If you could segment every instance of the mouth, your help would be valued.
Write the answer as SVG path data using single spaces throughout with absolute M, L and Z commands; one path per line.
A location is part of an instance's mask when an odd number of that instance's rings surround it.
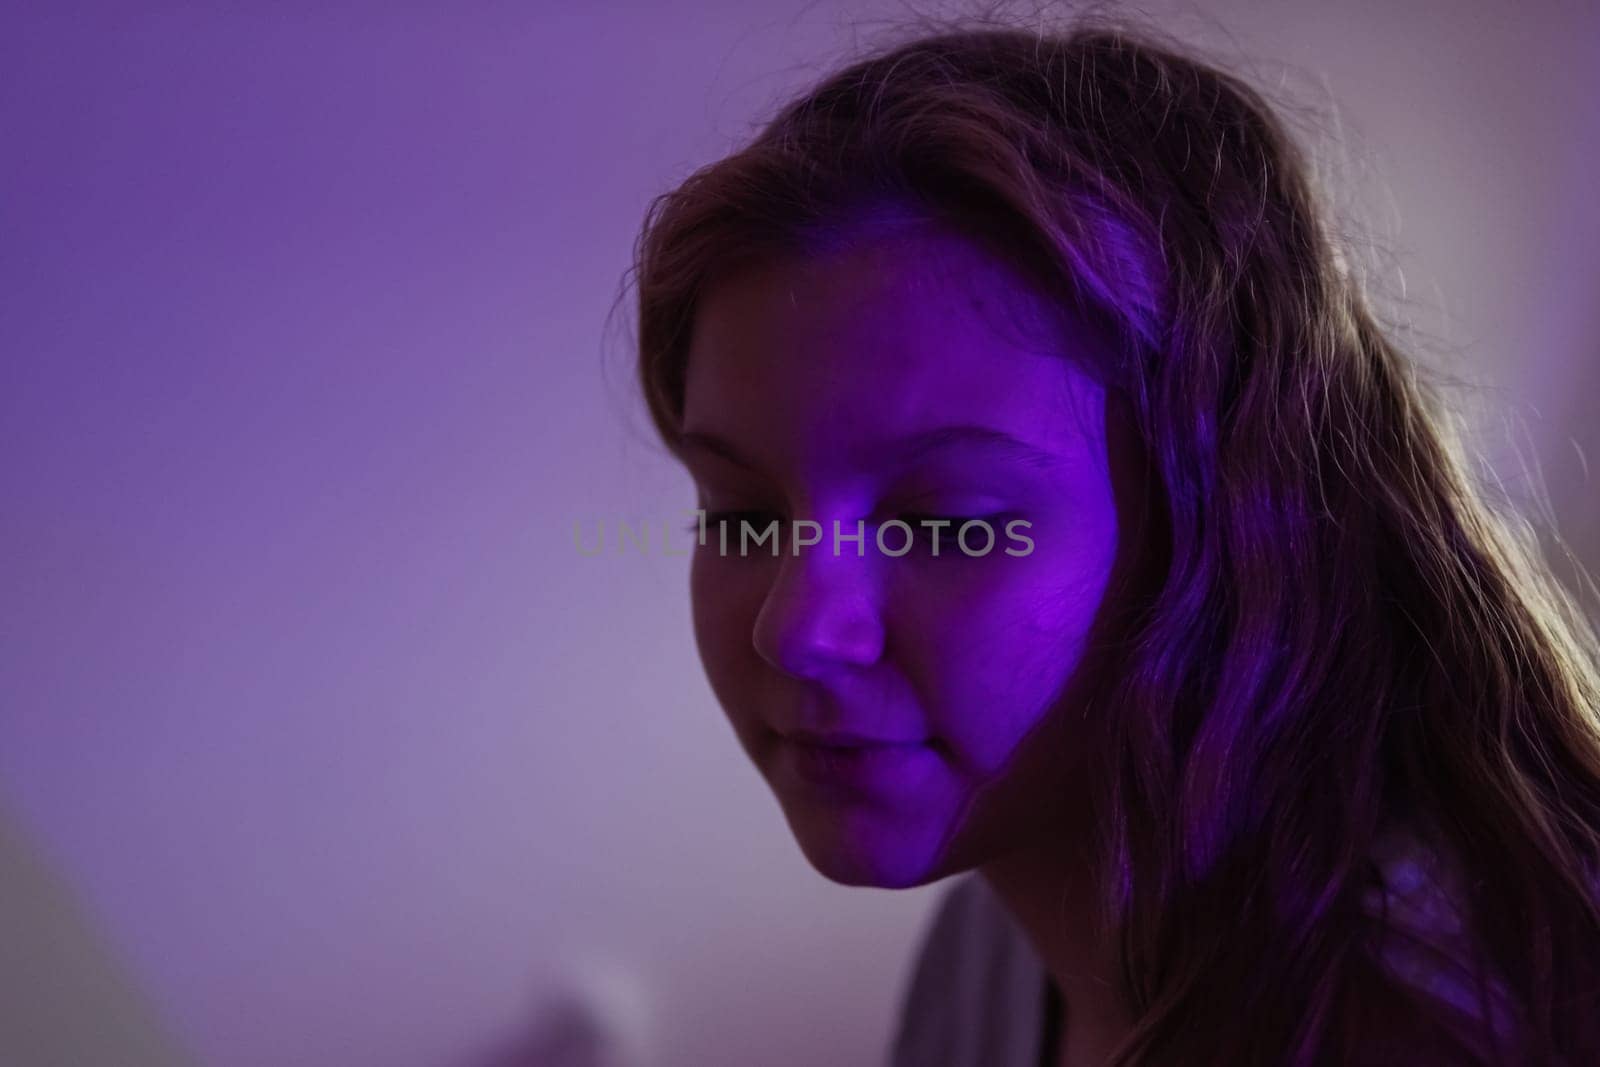
M 925 741 L 888 741 L 855 734 L 830 733 L 825 735 L 793 733 L 782 737 L 779 761 L 783 770 L 805 784 L 828 792 L 858 795 L 891 793 L 911 782 L 932 756 L 931 746 Z
M 921 747 L 928 743 L 926 739 L 900 739 L 875 737 L 848 731 L 818 731 L 799 729 L 786 732 L 785 738 L 792 743 L 812 748 L 844 750 Z

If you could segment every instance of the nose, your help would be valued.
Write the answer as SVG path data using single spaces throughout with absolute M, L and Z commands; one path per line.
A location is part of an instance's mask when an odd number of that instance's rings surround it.
M 755 622 L 753 640 L 759 655 L 779 670 L 798 678 L 815 678 L 842 667 L 871 665 L 882 655 L 884 639 L 871 553 L 860 558 L 848 547 L 835 556 L 825 537 L 821 544 L 803 547 L 796 556 L 786 547 L 773 582 Z

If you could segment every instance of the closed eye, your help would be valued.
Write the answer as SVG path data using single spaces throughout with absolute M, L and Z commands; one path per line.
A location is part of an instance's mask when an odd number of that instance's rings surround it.
M 911 529 L 910 540 L 906 542 L 904 534 L 897 540 L 892 533 L 886 537 L 885 544 L 895 556 L 902 544 L 919 545 L 929 549 L 937 548 L 933 555 L 943 558 L 947 553 L 955 557 L 959 531 L 968 523 L 987 523 L 992 530 L 1000 525 L 1005 515 L 941 515 L 921 513 L 905 513 L 894 517 Z M 750 509 L 740 510 L 708 510 L 703 513 L 703 521 L 706 531 L 724 526 L 730 539 L 746 523 L 756 534 L 763 534 L 773 522 L 779 522 L 780 540 L 785 520 L 774 513 Z M 688 532 L 698 534 L 702 528 L 702 520 L 698 518 L 683 528 Z M 818 545 L 829 544 L 825 535 Z
M 742 521 L 747 522 L 758 531 L 762 530 L 774 520 L 782 521 L 780 517 L 770 513 L 754 510 L 724 510 L 722 511 L 704 511 L 703 520 L 707 527 L 729 524 L 735 526 Z M 699 533 L 702 519 L 698 519 L 684 527 L 687 531 Z
M 941 553 L 956 546 L 958 531 L 966 524 L 972 522 L 984 522 L 994 527 L 1001 516 L 971 516 L 910 513 L 899 515 L 899 519 L 910 526 L 917 541 L 929 547 L 937 545 Z
M 714 543 L 724 548 L 739 543 L 742 536 L 760 540 L 762 552 L 770 557 L 777 554 L 784 539 L 783 521 L 780 515 L 758 510 L 747 509 L 743 510 L 707 510 L 683 529 L 696 536 L 696 545 L 708 546 Z M 778 524 L 776 534 L 769 532 L 774 523 Z

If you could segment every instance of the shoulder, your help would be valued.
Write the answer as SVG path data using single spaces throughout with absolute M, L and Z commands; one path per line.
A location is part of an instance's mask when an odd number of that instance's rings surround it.
M 891 1067 L 1032 1066 L 1046 972 L 1031 944 L 981 876 L 968 874 L 957 877 L 941 894 L 925 929 L 904 989 L 889 1059 Z
M 1372 852 L 1372 880 L 1362 896 L 1362 911 L 1372 920 L 1368 954 L 1353 981 L 1357 1017 L 1376 1042 L 1421 1043 L 1427 1047 L 1452 1050 L 1451 1063 L 1495 1063 L 1496 1050 L 1509 1050 L 1515 1046 L 1515 1011 L 1512 997 L 1472 931 L 1463 875 L 1448 853 L 1412 825 L 1395 825 L 1381 833 Z

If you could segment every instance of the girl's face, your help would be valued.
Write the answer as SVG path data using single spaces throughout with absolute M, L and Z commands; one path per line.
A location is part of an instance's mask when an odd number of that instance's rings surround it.
M 1067 689 L 1118 555 L 1118 523 L 1107 459 L 1104 392 L 1063 357 L 1097 342 L 1045 308 L 1008 269 L 962 238 L 926 228 L 865 239 L 825 258 L 776 262 L 731 274 L 712 287 L 697 311 L 687 369 L 684 454 L 707 512 L 734 511 L 723 554 L 714 515 L 691 561 L 691 587 L 696 643 L 711 686 L 746 753 L 771 787 L 804 854 L 823 875 L 843 884 L 897 887 L 923 884 L 1033 843 L 1080 809 L 1087 729 Z M 782 519 L 782 537 L 739 549 L 741 517 L 758 533 Z M 794 519 L 820 524 L 820 541 L 797 548 Z M 904 529 L 877 526 L 899 517 L 918 534 L 908 553 Z M 924 517 L 952 519 L 938 536 L 919 524 Z M 994 532 L 971 526 L 962 549 L 954 532 L 977 517 Z

